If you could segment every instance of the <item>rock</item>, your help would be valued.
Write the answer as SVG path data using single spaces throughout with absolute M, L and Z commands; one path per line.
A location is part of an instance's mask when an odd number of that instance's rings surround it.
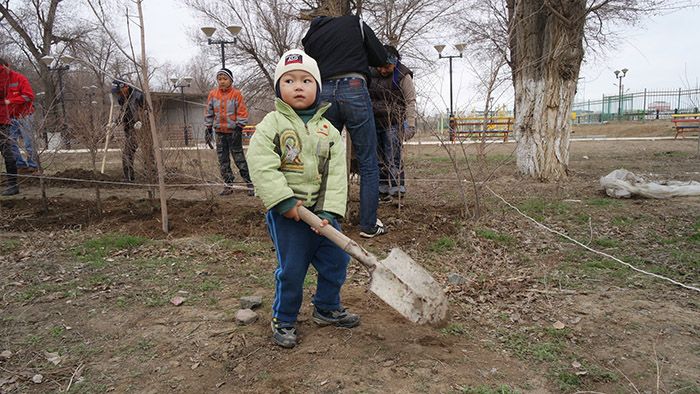
M 38 384 L 42 383 L 43 379 L 43 376 L 40 374 L 35 374 L 32 378 L 32 382 Z
M 466 279 L 462 276 L 458 274 L 454 273 L 450 273 L 448 276 L 448 283 L 451 284 L 456 285 L 460 285 L 466 283 Z
M 248 296 L 240 298 L 240 307 L 243 309 L 254 309 L 258 307 L 262 304 L 262 297 L 260 296 Z
M 258 317 L 257 313 L 250 309 L 241 309 L 236 312 L 235 319 L 236 324 L 241 325 L 248 325 L 254 323 Z
M 171 299 L 170 302 L 172 304 L 175 306 L 179 306 L 183 304 L 184 303 L 186 299 L 180 296 L 176 296 Z
M 0 360 L 5 360 L 9 359 L 12 355 L 13 353 L 10 351 L 9 350 L 5 350 L 5 351 L 0 352 Z

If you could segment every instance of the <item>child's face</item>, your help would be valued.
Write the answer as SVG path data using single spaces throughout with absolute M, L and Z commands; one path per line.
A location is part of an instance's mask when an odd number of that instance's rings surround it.
M 309 108 L 316 101 L 317 83 L 312 75 L 306 71 L 294 70 L 283 74 L 279 81 L 280 92 L 282 100 L 296 110 L 301 110 Z
M 223 74 L 219 74 L 218 76 L 217 74 L 217 80 L 219 88 L 225 89 L 230 87 L 232 84 L 232 80 L 227 77 L 227 76 Z

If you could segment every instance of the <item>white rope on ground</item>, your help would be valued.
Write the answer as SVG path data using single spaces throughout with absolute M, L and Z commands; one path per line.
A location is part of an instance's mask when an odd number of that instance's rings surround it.
M 684 284 L 667 277 L 646 271 L 638 268 L 611 255 L 591 248 L 561 232 L 550 228 L 541 223 L 529 216 L 525 214 L 516 207 L 507 201 L 502 197 L 493 191 L 488 185 L 484 187 L 504 203 L 516 211 L 521 215 L 545 230 L 563 237 L 589 251 L 603 256 L 613 260 L 643 274 L 647 275 L 668 281 L 674 284 L 690 290 L 700 292 L 700 288 Z

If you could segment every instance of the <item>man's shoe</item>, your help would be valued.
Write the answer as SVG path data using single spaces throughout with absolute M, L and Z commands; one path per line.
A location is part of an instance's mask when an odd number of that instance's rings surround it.
M 9 186 L 3 191 L 1 195 L 4 196 L 10 196 L 19 194 L 19 187 L 16 183 L 15 185 Z
M 382 222 L 378 219 L 377 218 L 376 226 L 370 231 L 364 231 L 360 232 L 360 236 L 364 237 L 365 238 L 373 238 L 384 234 L 388 232 L 388 231 L 384 226 Z
M 312 316 L 313 321 L 320 326 L 324 326 L 333 325 L 337 327 L 350 328 L 357 327 L 360 323 L 360 319 L 359 315 L 353 314 L 342 308 L 332 311 L 325 311 L 315 307 Z
M 271 322 L 272 334 L 273 332 L 272 338 L 275 343 L 280 346 L 286 348 L 292 348 L 296 346 L 297 342 L 297 335 L 296 328 L 287 324 L 277 321 L 277 319 L 273 319 Z
M 232 188 L 227 186 L 218 194 L 222 196 L 231 195 L 233 193 L 233 189 Z

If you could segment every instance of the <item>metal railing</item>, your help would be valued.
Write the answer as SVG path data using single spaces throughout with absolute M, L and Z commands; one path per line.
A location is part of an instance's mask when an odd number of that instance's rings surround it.
M 573 123 L 600 123 L 615 120 L 635 120 L 670 119 L 672 114 L 697 113 L 700 106 L 700 89 L 684 89 L 680 88 L 676 90 L 645 90 L 641 92 L 627 93 L 620 95 L 602 96 L 602 99 L 577 102 L 573 104 L 572 111 L 575 115 Z

